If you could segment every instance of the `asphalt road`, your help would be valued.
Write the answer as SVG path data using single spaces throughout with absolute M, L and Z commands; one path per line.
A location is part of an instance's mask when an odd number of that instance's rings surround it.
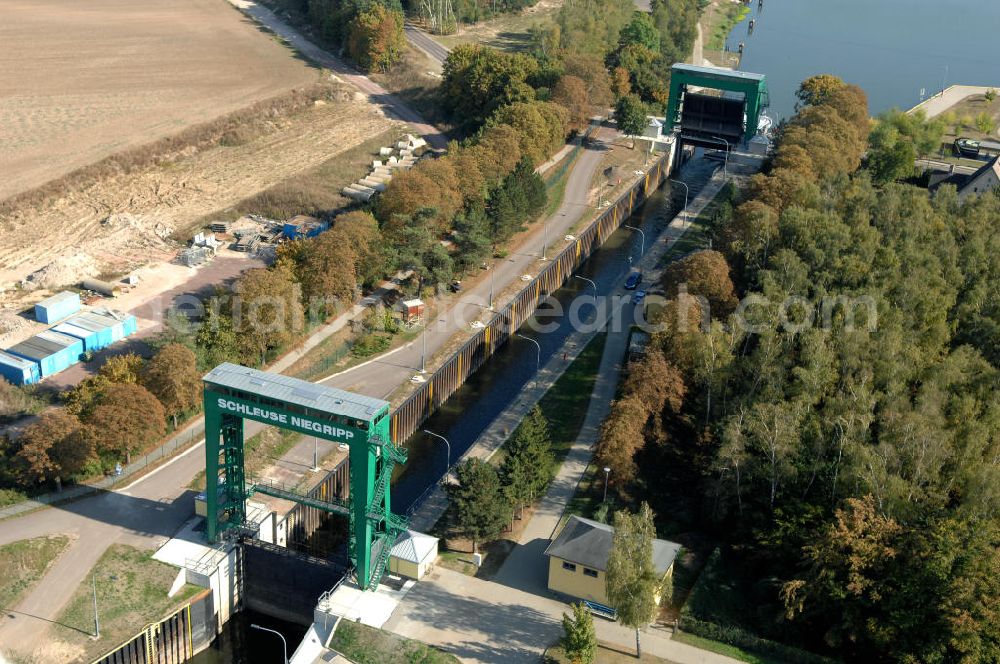
M 416 26 L 408 23 L 404 25 L 404 32 L 409 43 L 425 53 L 442 65 L 451 51 L 442 45 Z
M 471 336 L 476 330 L 472 322 L 489 320 L 493 313 L 487 309 L 490 297 L 491 278 L 483 278 L 475 286 L 455 295 L 446 296 L 442 307 L 443 313 L 427 323 L 424 339 L 419 338 L 395 352 L 338 374 L 322 382 L 326 385 L 386 399 L 401 385 L 406 383 L 421 368 L 421 357 L 426 346 L 426 357 L 431 358 L 451 340 L 456 333 L 465 332 Z M 546 255 L 550 258 L 567 244 L 565 237 L 569 231 L 585 214 L 592 213 L 594 208 L 587 205 L 593 177 L 607 148 L 602 141 L 609 139 L 614 132 L 607 128 L 601 128 L 595 133 L 595 138 L 578 158 L 568 178 L 563 203 L 554 215 L 543 224 L 537 224 L 531 233 L 501 261 L 493 266 L 494 291 L 499 293 L 506 285 L 517 282 L 524 274 L 535 276 L 547 262 L 541 260 L 543 241 L 547 246 Z M 495 301 L 494 308 L 499 309 L 507 302 Z

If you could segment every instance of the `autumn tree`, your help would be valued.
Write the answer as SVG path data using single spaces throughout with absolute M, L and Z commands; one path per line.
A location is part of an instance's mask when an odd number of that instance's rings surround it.
M 164 407 L 146 388 L 136 384 L 113 384 L 105 389 L 98 404 L 86 420 L 90 436 L 99 452 L 124 456 L 127 464 L 131 462 L 131 455 L 159 439 L 164 434 L 166 426 Z
M 833 92 L 844 87 L 844 81 L 836 76 L 828 74 L 819 74 L 811 77 L 803 81 L 796 92 L 797 104 L 797 109 L 807 106 L 811 106 L 823 103 Z
M 664 292 L 674 297 L 682 287 L 689 295 L 706 298 L 714 316 L 723 319 L 731 313 L 737 304 L 734 286 L 730 276 L 730 268 L 723 254 L 710 250 L 701 250 L 671 264 L 664 270 L 662 280 Z
M 177 417 L 179 413 L 198 407 L 202 389 L 202 376 L 197 367 L 195 354 L 189 349 L 177 343 L 171 343 L 161 348 L 145 367 L 142 376 L 142 383 L 162 404 L 166 413 L 172 417 L 174 429 L 177 427 Z
M 564 75 L 560 79 L 553 91 L 552 100 L 566 108 L 569 113 L 568 128 L 573 131 L 582 132 L 587 128 L 590 120 L 591 108 L 584 82 L 576 76 Z
M 659 591 L 659 582 L 653 562 L 653 540 L 656 535 L 652 511 L 647 503 L 643 502 L 638 513 L 634 515 L 623 509 L 614 514 L 614 533 L 605 576 L 606 590 L 609 602 L 617 610 L 617 617 L 620 623 L 635 630 L 637 657 L 641 659 L 640 629 L 652 622 L 656 615 L 657 607 L 656 598 Z
M 62 480 L 78 473 L 93 457 L 94 447 L 86 436 L 81 435 L 83 426 L 76 417 L 65 410 L 59 409 L 48 411 L 40 415 L 37 420 L 25 428 L 18 441 L 19 448 L 15 456 L 16 472 L 22 484 L 28 487 L 51 481 L 61 488 Z
M 564 76 L 574 77 L 583 81 L 590 106 L 590 114 L 603 114 L 611 105 L 613 100 L 611 75 L 599 56 L 585 53 L 567 53 L 562 60 Z
M 337 216 L 331 229 L 327 232 L 349 246 L 353 251 L 355 258 L 354 271 L 358 280 L 365 284 L 373 284 L 386 276 L 385 254 L 383 250 L 378 222 L 372 214 L 365 210 L 354 210 Z
M 455 525 L 460 533 L 473 541 L 473 552 L 478 552 L 478 543 L 486 541 L 491 541 L 499 535 L 510 519 L 510 506 L 505 496 L 498 472 L 493 466 L 477 458 L 471 458 L 456 466 L 457 484 L 448 484 L 448 493 Z
M 290 268 L 280 263 L 271 269 L 258 268 L 245 271 L 234 288 L 240 297 L 234 304 L 232 315 L 237 344 L 243 357 L 263 365 L 266 361 L 268 351 L 289 343 L 302 328 L 301 287 L 295 282 Z
M 359 259 L 352 244 L 339 235 L 328 231 L 313 238 L 301 239 L 283 244 L 279 249 L 279 265 L 285 265 L 301 286 L 302 300 L 306 305 L 311 316 L 329 316 L 338 313 L 352 303 L 357 285 L 356 265 Z
M 534 101 L 535 91 L 528 81 L 538 72 L 538 62 L 528 55 L 507 53 L 477 44 L 463 44 L 456 47 L 450 52 L 443 65 L 441 92 L 441 106 L 447 115 L 468 131 L 478 128 L 497 110 L 514 103 Z
M 403 16 L 401 11 L 391 9 L 382 4 L 372 3 L 368 9 L 357 14 L 351 22 L 346 46 L 348 53 L 353 60 L 366 71 L 374 71 L 387 72 L 393 64 L 400 60 L 406 47 L 406 42 L 403 30 Z
M 141 374 L 144 361 L 141 356 L 131 352 L 108 357 L 99 370 L 97 374 L 112 383 L 124 383 L 133 384 L 138 382 Z

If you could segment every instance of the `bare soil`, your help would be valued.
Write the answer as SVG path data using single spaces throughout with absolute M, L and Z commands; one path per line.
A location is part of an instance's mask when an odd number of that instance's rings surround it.
M 344 92 L 339 101 L 321 102 L 289 117 L 274 118 L 261 134 L 238 145 L 211 148 L 130 173 L 110 176 L 53 200 L 17 207 L 0 218 L 0 303 L 23 303 L 38 299 L 42 292 L 74 283 L 88 276 L 123 274 L 139 266 L 172 259 L 179 246 L 172 236 L 176 231 L 190 228 L 210 213 L 227 208 L 249 195 L 313 168 L 396 125 L 358 94 Z M 28 295 L 21 288 L 35 289 Z
M 193 123 L 203 122 L 289 89 L 315 81 L 320 74 L 273 37 L 261 31 L 227 3 L 210 0 L 163 0 L 159 2 L 134 2 L 127 0 L 5 0 L 0 25 L 0 146 L 0 199 L 30 189 L 110 154 L 175 133 Z

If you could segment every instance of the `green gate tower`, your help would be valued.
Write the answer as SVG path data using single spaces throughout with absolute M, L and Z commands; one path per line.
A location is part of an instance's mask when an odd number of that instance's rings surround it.
M 408 525 L 405 519 L 390 511 L 390 484 L 393 466 L 406 461 L 406 452 L 391 443 L 389 432 L 389 402 L 233 364 L 227 363 L 218 366 L 204 377 L 207 532 L 209 542 L 215 542 L 227 529 L 238 529 L 246 525 L 246 499 L 256 492 L 305 504 L 322 510 L 347 516 L 350 522 L 349 557 L 356 571 L 358 585 L 364 589 L 375 589 L 385 570 L 392 547 L 397 537 Z M 350 470 L 350 495 L 347 501 L 334 498 L 319 500 L 279 486 L 245 477 L 243 423 L 246 419 L 348 445 Z M 215 482 L 217 491 L 209 490 Z

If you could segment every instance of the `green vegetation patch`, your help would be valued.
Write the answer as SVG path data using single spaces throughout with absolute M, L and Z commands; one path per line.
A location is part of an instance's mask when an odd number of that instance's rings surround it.
M 0 607 L 10 608 L 16 605 L 32 586 L 40 580 L 48 568 L 69 544 L 69 537 L 62 535 L 56 535 L 14 542 L 0 547 Z
M 718 0 L 707 7 L 702 18 L 703 35 L 705 40 L 704 47 L 713 50 L 722 50 L 725 46 L 727 38 L 734 27 L 750 13 L 750 7 L 739 3 Z
M 724 655 L 751 664 L 785 664 L 784 661 L 748 652 L 737 647 L 688 633 L 678 631 L 673 634 L 672 640 L 712 652 Z
M 104 553 L 79 587 L 57 621 L 62 627 L 59 638 L 83 645 L 88 656 L 98 656 L 133 637 L 144 625 L 159 621 L 184 604 L 202 589 L 188 584 L 172 599 L 166 596 L 178 573 L 177 569 L 153 559 L 150 553 L 122 544 L 114 544 Z M 88 635 L 93 633 L 94 623 L 93 592 L 95 581 L 102 638 L 94 642 Z
M 454 656 L 417 641 L 408 639 L 358 623 L 340 622 L 329 646 L 357 664 L 459 664 L 459 660 Z
M 634 651 L 629 651 L 618 646 L 599 643 L 594 661 L 598 664 L 671 664 L 669 660 L 661 658 L 644 651 L 641 659 L 636 658 Z M 567 657 L 561 646 L 555 646 L 546 650 L 542 657 L 543 664 L 572 664 L 571 660 Z

